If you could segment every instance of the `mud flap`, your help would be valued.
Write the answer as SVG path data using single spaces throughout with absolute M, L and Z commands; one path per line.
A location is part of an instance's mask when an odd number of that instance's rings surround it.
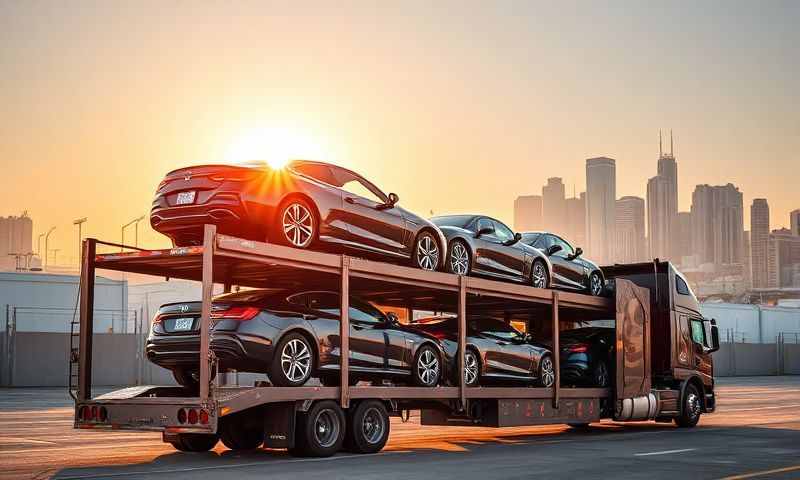
M 267 448 L 290 448 L 294 447 L 294 439 L 296 412 L 296 402 L 282 402 L 268 405 L 265 412 L 264 419 L 264 446 Z

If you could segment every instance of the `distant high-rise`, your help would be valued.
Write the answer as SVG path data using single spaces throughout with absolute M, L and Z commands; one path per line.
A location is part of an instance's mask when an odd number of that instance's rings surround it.
M 697 185 L 693 193 L 691 210 L 692 220 L 692 248 L 699 264 L 712 263 L 718 266 L 730 264 L 743 264 L 744 260 L 743 217 L 743 200 L 741 192 L 731 183 L 723 186 Z
M 676 235 L 675 233 L 676 242 L 674 255 L 676 262 L 683 264 L 683 258 L 693 255 L 691 243 L 692 233 L 692 218 L 690 212 L 678 212 L 676 223 Z
M 790 228 L 791 234 L 796 236 L 800 236 L 800 209 L 797 209 L 790 212 Z
M 586 182 L 587 186 L 586 199 L 586 241 L 587 255 L 601 263 L 609 263 L 612 259 L 612 246 L 614 237 L 616 200 L 616 183 L 615 160 L 607 157 L 587 158 L 586 165 Z
M 616 230 L 613 261 L 619 263 L 630 263 L 642 261 L 645 257 L 645 202 L 643 198 L 632 196 L 625 196 L 616 201 Z
M 670 153 L 667 154 L 663 152 L 661 137 L 661 132 L 659 132 L 659 156 L 656 176 L 649 179 L 647 189 L 648 233 L 650 257 L 663 259 L 679 257 L 676 247 L 678 202 L 677 189 L 677 164 L 674 157 L 672 133 L 670 131 Z
M 517 231 L 535 231 L 542 230 L 542 197 L 537 195 L 518 196 L 514 203 L 514 229 Z
M 800 267 L 800 237 L 792 234 L 791 230 L 783 228 L 778 230 L 773 230 L 769 236 L 767 252 L 767 288 L 800 287 L 800 278 L 797 277 L 796 273 Z
M 765 288 L 769 285 L 768 272 L 768 253 L 770 228 L 769 207 L 766 199 L 761 198 L 753 200 L 751 207 L 751 256 L 752 284 L 754 288 Z
M 542 217 L 544 229 L 561 235 L 566 235 L 565 228 L 566 212 L 565 187 L 560 177 L 553 177 L 548 179 L 547 184 L 542 189 Z
M 752 288 L 752 259 L 751 240 L 750 231 L 748 230 L 744 232 L 743 241 L 745 256 L 744 264 L 743 275 L 745 282 L 747 288 Z
M 584 247 L 586 240 L 585 230 L 586 228 L 586 193 L 582 191 L 578 197 L 568 198 L 565 200 L 566 208 L 566 223 L 565 228 L 567 240 L 575 246 Z
M 20 216 L 0 217 L 0 268 L 16 268 L 16 255 L 23 256 L 33 252 L 32 243 L 32 231 L 33 227 L 31 218 L 25 212 Z

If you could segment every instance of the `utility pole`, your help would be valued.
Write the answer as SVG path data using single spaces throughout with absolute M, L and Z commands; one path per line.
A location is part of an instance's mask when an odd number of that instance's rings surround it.
M 125 224 L 121 228 L 121 244 L 124 245 L 124 233 L 126 228 L 132 225 L 136 226 L 135 227 L 135 242 L 134 246 L 138 247 L 138 223 L 146 216 L 142 215 L 138 217 Z M 122 252 L 125 249 L 121 249 Z
M 48 259 L 49 247 L 48 249 L 49 242 L 49 238 L 50 234 L 54 231 L 56 227 L 52 226 L 45 235 L 45 251 L 44 266 L 46 270 L 48 263 Z
M 87 221 L 87 217 L 82 217 L 73 221 L 73 225 L 76 225 L 78 228 L 78 253 L 77 259 L 79 267 L 81 265 L 82 249 L 82 224 Z

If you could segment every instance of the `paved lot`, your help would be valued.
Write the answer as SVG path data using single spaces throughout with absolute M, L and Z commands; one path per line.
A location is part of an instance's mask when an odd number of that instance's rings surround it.
M 393 422 L 389 445 L 382 454 L 368 456 L 340 455 L 326 459 L 295 459 L 280 451 L 264 450 L 242 454 L 226 451 L 220 443 L 214 452 L 184 455 L 161 443 L 159 433 L 110 433 L 73 430 L 70 405 L 63 390 L 37 389 L 0 390 L 0 478 L 148 478 L 171 479 L 269 478 L 273 479 L 406 478 L 468 479 L 473 478 L 529 478 L 535 475 L 553 478 L 768 478 L 800 478 L 800 377 L 757 377 L 719 380 L 718 413 L 703 417 L 699 426 L 691 431 L 652 423 L 620 424 L 606 421 L 587 432 L 576 432 L 561 426 L 500 429 L 446 427 L 420 427 L 415 419 L 408 423 Z

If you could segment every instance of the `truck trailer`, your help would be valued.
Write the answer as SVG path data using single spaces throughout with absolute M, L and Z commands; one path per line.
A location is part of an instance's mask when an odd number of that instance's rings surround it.
M 342 255 L 309 251 L 217 234 L 214 225 L 206 225 L 202 245 L 150 251 L 86 238 L 83 247 L 78 321 L 73 323 L 69 389 L 75 402 L 74 427 L 84 429 L 113 429 L 162 432 L 162 439 L 182 451 L 207 451 L 221 440 L 230 449 L 283 448 L 298 456 L 329 456 L 342 449 L 358 453 L 379 452 L 388 440 L 391 416 L 405 416 L 412 410 L 420 411 L 422 425 L 445 425 L 498 427 L 565 423 L 579 428 L 602 420 L 675 422 L 679 427 L 694 427 L 703 413 L 713 413 L 715 406 L 712 353 L 720 347 L 716 322 L 702 317 L 699 304 L 683 276 L 670 263 L 659 261 L 603 267 L 611 295 L 600 297 L 417 269 Z M 467 316 L 481 315 L 526 324 L 526 329 L 548 339 L 553 353 L 555 380 L 551 388 L 520 386 L 465 386 L 463 374 L 455 384 L 428 388 L 395 384 L 349 385 L 349 328 L 348 305 L 350 294 L 377 304 L 414 311 L 454 312 L 458 319 L 457 372 L 463 372 Z M 213 285 L 220 284 L 229 292 L 233 286 L 259 288 L 307 288 L 341 292 L 339 386 L 276 387 L 262 381 L 250 386 L 227 386 L 220 383 L 219 365 L 209 343 Z M 202 283 L 199 371 L 199 388 L 194 390 L 177 386 L 133 386 L 97 396 L 92 395 L 93 294 L 97 269 L 193 280 Z M 613 323 L 615 332 L 615 362 L 611 387 L 591 388 L 561 386 L 559 332 L 567 326 L 599 320 Z M 98 248 L 115 248 L 113 253 L 98 253 Z

